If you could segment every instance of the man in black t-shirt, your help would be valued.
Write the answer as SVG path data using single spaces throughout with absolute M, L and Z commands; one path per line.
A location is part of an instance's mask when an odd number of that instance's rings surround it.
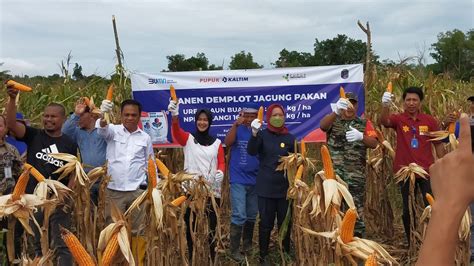
M 14 133 L 18 140 L 23 141 L 27 144 L 27 162 L 33 166 L 47 178 L 57 179 L 58 175 L 52 174 L 66 162 L 50 157 L 48 153 L 67 153 L 77 156 L 77 144 L 70 137 L 62 134 L 61 129 L 66 117 L 65 109 L 62 105 L 55 103 L 51 103 L 45 108 L 42 121 L 44 130 L 26 126 L 16 121 L 16 105 L 15 101 L 18 91 L 11 87 L 7 86 L 7 91 L 9 98 L 7 106 L 7 125 L 9 130 Z M 59 227 L 62 226 L 69 229 L 71 226 L 71 214 L 72 202 L 66 202 L 66 207 L 60 203 L 50 217 L 49 222 L 49 226 L 50 240 L 52 244 L 51 249 L 55 250 L 56 259 L 54 265 L 72 265 L 73 261 L 70 253 L 61 238 Z M 31 226 L 35 232 L 35 236 L 34 247 L 36 256 L 42 256 L 41 250 L 40 235 L 36 226 Z M 27 195 L 33 193 L 37 183 L 36 179 L 30 176 L 26 191 Z M 35 216 L 40 225 L 43 220 L 43 214 L 41 210 Z M 67 185 L 69 180 L 60 180 Z

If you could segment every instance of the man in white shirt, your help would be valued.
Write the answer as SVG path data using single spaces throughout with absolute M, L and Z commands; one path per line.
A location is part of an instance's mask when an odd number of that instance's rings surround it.
M 121 125 L 107 124 L 104 118 L 96 121 L 96 127 L 100 136 L 104 138 L 107 143 L 106 158 L 108 162 L 108 173 L 111 177 L 106 190 L 106 201 L 105 212 L 107 223 L 112 222 L 110 215 L 111 203 L 114 203 L 123 213 L 127 210 L 131 204 L 143 191 L 139 186 L 146 181 L 147 161 L 149 157 L 154 155 L 150 136 L 138 127 L 141 111 L 141 104 L 135 100 L 129 99 L 121 103 Z M 132 225 L 132 235 L 143 235 L 143 222 L 144 212 L 136 210 L 135 213 L 131 213 Z M 101 106 L 101 113 L 110 113 L 113 106 L 112 101 L 104 100 Z M 142 237 L 132 238 L 132 252 L 135 239 L 139 250 L 144 249 L 144 241 Z

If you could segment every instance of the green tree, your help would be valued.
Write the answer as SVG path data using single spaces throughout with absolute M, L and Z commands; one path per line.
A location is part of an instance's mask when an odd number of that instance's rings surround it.
M 229 65 L 229 68 L 233 70 L 236 69 L 256 69 L 263 68 L 263 66 L 253 61 L 253 57 L 251 53 L 250 52 L 246 53 L 244 52 L 246 51 L 242 51 L 238 53 L 231 57 L 231 61 Z
M 82 73 L 82 66 L 81 66 L 77 63 L 75 63 L 75 65 L 73 69 L 73 72 L 72 77 L 76 80 L 81 80 L 85 77 L 84 76 Z
M 440 33 L 438 36 L 438 41 L 432 44 L 430 48 L 434 51 L 430 55 L 435 59 L 436 63 L 429 66 L 435 73 L 447 72 L 452 74 L 457 78 L 465 80 L 470 80 L 474 75 L 474 28 L 465 33 L 455 28 L 453 31 L 448 31 L 444 33 Z
M 289 51 L 285 49 L 284 49 L 280 51 L 280 55 L 278 60 L 274 63 L 273 63 L 277 68 L 286 67 L 293 67 L 312 66 L 316 63 L 314 61 L 314 57 L 311 53 L 294 51 Z
M 197 53 L 196 55 L 186 59 L 184 54 L 178 54 L 167 56 L 168 62 L 168 71 L 176 72 L 179 71 L 189 71 L 208 70 L 209 61 L 204 53 Z
M 316 38 L 314 45 L 314 61 L 315 65 L 337 65 L 359 63 L 363 63 L 365 59 L 366 49 L 366 43 L 360 40 L 356 40 L 349 37 L 343 34 L 338 34 L 336 38 L 320 41 Z M 375 63 L 378 59 L 378 56 L 373 54 L 372 58 Z

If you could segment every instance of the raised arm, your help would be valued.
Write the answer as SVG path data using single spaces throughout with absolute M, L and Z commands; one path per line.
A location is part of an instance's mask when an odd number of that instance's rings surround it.
M 19 91 L 15 89 L 11 86 L 7 85 L 7 93 L 9 97 L 6 110 L 7 116 L 6 114 L 6 119 L 8 130 L 13 133 L 16 138 L 23 138 L 25 135 L 26 131 L 26 127 L 25 125 L 21 123 L 16 121 L 16 110 L 17 112 L 16 103 L 16 99 L 18 92 Z

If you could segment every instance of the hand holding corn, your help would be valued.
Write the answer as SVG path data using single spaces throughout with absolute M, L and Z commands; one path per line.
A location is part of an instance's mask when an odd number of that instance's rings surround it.
M 383 95 L 382 100 L 383 105 L 390 105 L 391 101 L 392 103 L 393 94 L 391 92 L 385 91 Z
M 257 118 L 258 119 L 254 119 L 251 124 L 252 131 L 252 135 L 255 136 L 256 136 L 262 125 L 259 119 Z
M 101 106 L 100 105 L 100 110 L 102 114 L 106 113 L 110 113 L 111 112 L 113 108 L 113 104 L 112 101 L 108 100 L 103 100 Z
M 179 114 L 179 103 L 173 100 L 170 100 L 170 102 L 168 106 L 168 110 L 172 115 L 173 116 L 178 116 Z
M 338 115 L 342 114 L 341 113 L 341 110 L 347 110 L 349 105 L 349 101 L 348 100 L 344 98 L 340 98 L 336 103 L 337 104 L 331 104 L 331 108 L 334 113 Z

